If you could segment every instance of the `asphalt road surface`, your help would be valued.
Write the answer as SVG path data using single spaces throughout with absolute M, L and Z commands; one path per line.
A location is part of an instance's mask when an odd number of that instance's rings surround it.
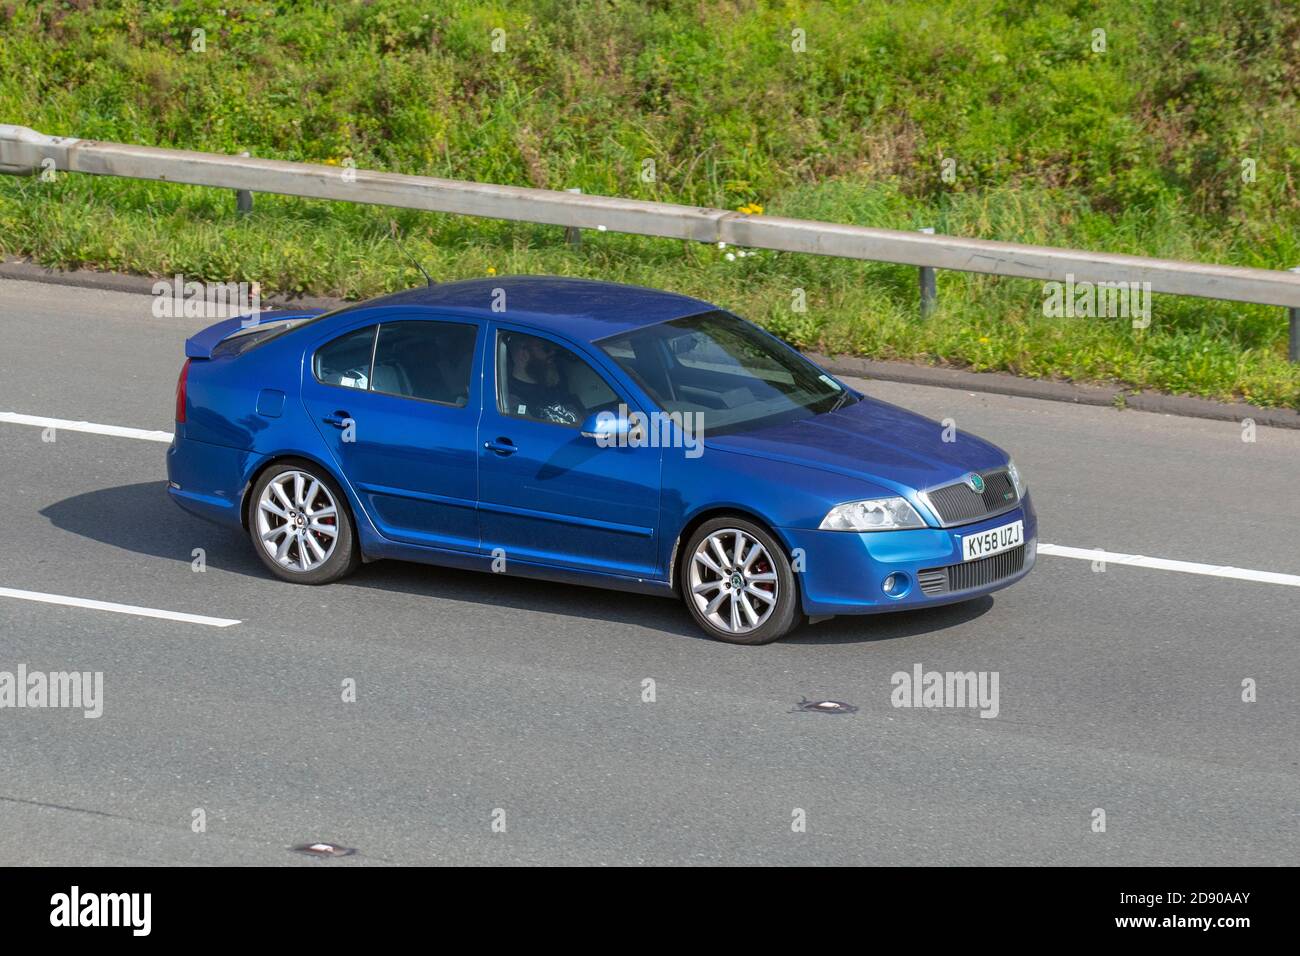
M 1300 432 L 1260 427 L 1250 443 L 1235 424 L 872 382 L 865 391 L 992 439 L 1015 454 L 1036 499 L 1043 543 L 1193 563 L 1182 570 L 1044 554 L 1027 580 L 990 598 L 932 611 L 822 622 L 766 648 L 731 647 L 701 638 L 683 607 L 669 600 L 390 562 L 371 563 L 343 584 L 308 589 L 272 581 L 241 537 L 187 516 L 165 498 L 164 442 L 0 421 L 0 670 L 104 672 L 102 717 L 64 709 L 0 709 L 0 864 L 1011 864 L 1294 864 L 1299 856 Z M 147 296 L 0 281 L 0 412 L 169 432 L 183 339 L 207 321 L 153 319 Z M 894 708 L 891 674 L 923 670 L 998 672 L 997 718 L 970 708 Z M 38 602 L 19 591 L 239 621 L 225 626 Z M 318 862 L 288 848 L 321 840 L 357 849 L 355 856 Z M 800 699 L 839 699 L 859 709 L 845 714 L 796 712 Z M 1250 569 L 1258 580 L 1219 576 L 1218 566 Z M 642 702 L 644 680 L 655 681 L 655 702 Z M 346 680 L 356 681 L 356 702 L 342 700 Z

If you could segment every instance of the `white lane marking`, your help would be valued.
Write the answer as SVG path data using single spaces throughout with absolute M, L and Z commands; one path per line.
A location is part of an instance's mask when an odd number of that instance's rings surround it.
M 82 432 L 166 443 L 170 443 L 173 438 L 172 433 L 79 421 L 65 420 L 26 415 L 12 412 L 0 412 L 0 422 L 71 431 Z
M 1044 544 L 1038 544 L 1036 553 L 1041 554 L 1162 570 L 1289 586 L 1300 587 L 1300 575 L 1295 575 L 1227 566 L 1221 566 L 1151 557 L 1140 555 L 1111 552 L 1099 549 L 1086 549 Z
M 42 603 L 82 608 L 224 628 L 242 623 L 240 620 L 219 618 L 80 598 L 0 587 L 0 598 L 6 597 Z

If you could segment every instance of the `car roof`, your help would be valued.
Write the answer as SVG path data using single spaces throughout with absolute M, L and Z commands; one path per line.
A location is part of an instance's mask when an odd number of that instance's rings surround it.
M 595 280 L 552 276 L 504 276 L 460 281 L 409 289 L 363 303 L 353 308 L 416 306 L 450 310 L 457 313 L 530 325 L 539 329 L 553 331 L 580 341 L 593 341 L 622 332 L 716 309 L 713 304 L 685 295 L 643 287 Z M 493 305 L 500 297 L 497 290 L 504 291 L 504 310 L 494 312 Z

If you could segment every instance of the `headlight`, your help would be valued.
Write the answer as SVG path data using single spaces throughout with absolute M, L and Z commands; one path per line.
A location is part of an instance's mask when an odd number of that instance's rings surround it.
M 1012 482 L 1017 494 L 1017 499 L 1022 499 L 1027 489 L 1025 484 L 1013 460 L 1009 460 L 1007 467 L 1008 475 Z
M 827 530 L 865 532 L 926 527 L 925 522 L 904 497 L 890 497 L 849 502 L 837 506 L 830 511 L 820 524 L 820 529 Z

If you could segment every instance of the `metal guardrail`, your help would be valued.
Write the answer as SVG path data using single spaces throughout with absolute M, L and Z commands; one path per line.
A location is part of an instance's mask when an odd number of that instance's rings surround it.
M 1147 283 L 1153 292 L 1286 307 L 1290 310 L 1290 359 L 1300 362 L 1300 272 L 1194 263 L 1127 255 L 1027 245 L 742 213 L 718 209 L 309 164 L 49 136 L 24 127 L 0 124 L 0 173 L 29 174 L 43 169 L 160 181 L 369 204 L 705 242 L 723 242 L 742 247 L 878 261 L 921 267 L 1048 281 Z

